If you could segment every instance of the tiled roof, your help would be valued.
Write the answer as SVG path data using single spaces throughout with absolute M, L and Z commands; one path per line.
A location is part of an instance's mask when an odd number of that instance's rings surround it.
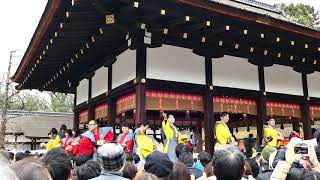
M 37 112 L 15 111 L 9 111 L 8 114 L 8 120 L 6 133 L 9 134 L 18 134 L 22 133 L 27 137 L 37 137 L 41 138 L 46 137 L 48 133 L 51 128 L 56 128 L 59 130 L 61 124 L 66 124 L 68 128 L 72 128 L 73 124 L 73 113 L 57 113 Z
M 278 5 L 272 5 L 264 3 L 254 0 L 208 0 L 215 3 L 243 10 L 244 11 L 266 16 L 272 18 L 301 26 L 312 29 L 314 28 L 307 27 L 288 18 L 283 13 Z

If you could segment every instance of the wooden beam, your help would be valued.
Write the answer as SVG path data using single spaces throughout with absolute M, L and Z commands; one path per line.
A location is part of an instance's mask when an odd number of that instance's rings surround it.
M 214 152 L 214 144 L 215 146 L 214 139 L 214 131 L 215 122 L 213 108 L 213 92 L 209 88 L 212 84 L 212 59 L 210 58 L 205 58 L 205 68 L 206 80 L 206 84 L 208 87 L 206 91 L 203 100 L 204 98 L 204 119 L 205 137 L 205 151 L 211 154 L 215 153 Z
M 257 142 L 256 140 L 258 150 L 261 150 L 261 145 L 263 137 L 263 126 L 267 119 L 267 111 L 266 106 L 267 108 L 266 101 L 265 84 L 264 67 L 260 65 L 258 67 L 259 86 L 259 94 L 256 104 L 257 102 L 257 111 L 258 115 L 257 122 Z
M 306 139 L 310 139 L 312 138 L 311 125 L 310 107 L 310 105 L 308 92 L 308 88 L 307 75 L 303 73 L 302 74 L 302 79 L 303 91 L 305 100 L 304 101 L 301 105 L 301 117 L 303 124 L 304 138 Z

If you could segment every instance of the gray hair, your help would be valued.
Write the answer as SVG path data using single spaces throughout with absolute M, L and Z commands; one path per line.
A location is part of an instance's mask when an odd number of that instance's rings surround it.
M 119 155 L 120 154 L 124 154 L 124 152 L 123 148 L 120 144 L 112 143 L 105 143 L 107 144 L 103 144 L 100 148 L 99 146 L 98 151 L 99 156 L 111 158 L 113 158 Z

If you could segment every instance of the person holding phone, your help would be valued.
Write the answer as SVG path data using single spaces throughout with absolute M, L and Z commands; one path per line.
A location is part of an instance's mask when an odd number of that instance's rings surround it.
M 276 166 L 272 174 L 270 179 L 273 180 L 285 180 L 289 172 L 292 168 L 293 163 L 295 162 L 303 165 L 303 167 L 302 171 L 304 172 L 313 171 L 320 172 L 320 164 L 317 158 L 316 152 L 315 151 L 315 147 L 302 141 L 301 139 L 294 137 L 288 142 L 287 148 L 285 152 L 285 160 L 279 161 Z

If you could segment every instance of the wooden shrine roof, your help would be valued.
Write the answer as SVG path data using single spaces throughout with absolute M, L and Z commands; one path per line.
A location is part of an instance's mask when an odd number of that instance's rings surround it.
M 270 66 L 274 64 L 279 64 L 293 67 L 297 71 L 307 73 L 320 70 L 320 32 L 289 21 L 274 7 L 259 3 L 253 0 L 162 0 L 135 1 L 123 0 L 73 0 L 69 1 L 55 0 L 49 0 L 47 6 L 26 52 L 12 80 L 18 83 L 17 89 L 35 89 L 60 92 L 74 93 L 78 81 L 85 77 L 93 76 L 93 71 L 103 65 L 107 66 L 116 60 L 116 56 L 128 48 L 134 48 L 138 38 L 152 34 L 152 41 L 149 47 L 158 47 L 165 44 L 189 48 L 195 53 L 200 55 L 214 58 L 223 56 L 224 54 L 247 58 L 253 64 L 261 64 L 265 66 Z

